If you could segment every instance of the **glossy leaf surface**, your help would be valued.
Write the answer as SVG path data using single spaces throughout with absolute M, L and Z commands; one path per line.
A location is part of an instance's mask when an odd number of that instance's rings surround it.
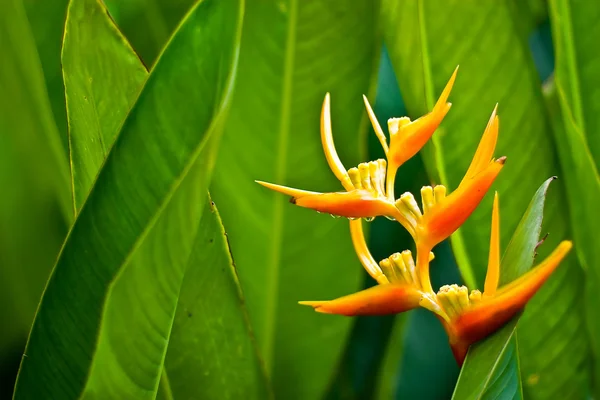
M 600 30 L 595 22 L 600 15 L 600 3 L 563 0 L 549 2 L 556 61 L 555 84 L 550 84 L 547 92 L 548 108 L 555 136 L 555 141 L 564 173 L 574 238 L 578 245 L 576 249 L 580 261 L 586 272 L 587 320 L 594 354 L 595 368 L 595 385 L 596 393 L 600 393 L 600 375 L 597 366 L 600 355 L 600 318 L 595 310 L 600 306 L 597 294 L 600 289 L 600 249 L 596 243 L 597 222 L 600 218 L 600 210 L 597 205 L 600 200 L 600 176 L 597 171 L 600 158 L 600 102 L 598 97 L 600 93 L 600 59 L 594 45 L 600 37 Z

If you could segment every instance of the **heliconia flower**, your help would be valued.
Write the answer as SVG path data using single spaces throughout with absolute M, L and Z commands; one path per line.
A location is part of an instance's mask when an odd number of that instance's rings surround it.
M 388 128 L 390 136 L 390 143 L 388 148 L 386 137 L 365 95 L 363 97 L 368 114 L 374 130 L 383 148 L 388 160 L 388 178 L 387 185 L 390 192 L 390 197 L 393 198 L 393 181 L 398 168 L 420 151 L 436 130 L 450 109 L 452 104 L 447 101 L 455 81 L 458 70 L 458 65 L 451 77 L 431 112 L 413 121 L 408 117 L 392 118 L 388 120 Z
M 326 193 L 314 192 L 258 181 L 261 185 L 289 196 L 293 204 L 338 216 L 348 216 L 353 246 L 363 267 L 379 285 L 331 301 L 304 301 L 299 303 L 315 308 L 316 312 L 349 316 L 394 314 L 422 307 L 434 312 L 443 324 L 456 359 L 461 365 L 470 345 L 496 331 L 524 308 L 526 304 L 553 272 L 572 247 L 571 241 L 563 241 L 548 258 L 527 273 L 505 286 L 498 288 L 500 259 L 498 194 L 494 198 L 488 268 L 483 292 L 475 289 L 470 292 L 465 286 L 445 285 L 434 293 L 429 274 L 429 266 L 433 256 L 432 249 L 455 232 L 466 220 L 480 203 L 503 167 L 506 157 L 493 158 L 498 137 L 499 121 L 495 108 L 489 120 L 471 163 L 457 189 L 448 194 L 445 185 L 426 186 L 421 189 L 421 208 L 411 193 L 405 193 L 396 200 L 394 196 L 394 182 L 397 169 L 424 146 L 451 107 L 447 101 L 456 77 L 456 69 L 430 114 L 411 122 L 407 117 L 389 119 L 390 146 L 366 98 L 365 103 L 369 117 L 386 155 L 387 161 L 382 159 L 361 164 L 348 170 L 343 165 L 334 146 L 331 125 L 329 93 L 325 96 L 321 116 L 321 141 L 328 164 L 346 191 Z M 394 254 L 378 263 L 373 258 L 367 246 L 361 218 L 370 219 L 379 216 L 385 216 L 402 224 L 413 237 L 416 247 L 416 257 L 408 250 Z
M 449 341 L 457 361 L 461 366 L 469 346 L 493 333 L 521 311 L 557 267 L 573 246 L 570 241 L 562 241 L 551 255 L 538 265 L 514 281 L 498 289 L 500 268 L 499 217 L 499 207 L 498 196 L 496 192 L 493 208 L 488 268 L 483 293 L 476 289 L 469 292 L 466 286 L 445 285 L 436 293 L 423 288 L 418 272 L 410 250 L 395 254 L 379 263 L 380 271 L 387 279 L 387 283 L 380 281 L 380 285 L 330 301 L 304 301 L 299 304 L 312 306 L 317 312 L 350 316 L 359 315 L 377 315 L 399 313 L 421 306 L 428 309 L 438 315 L 449 337 Z M 362 256 L 373 259 L 369 253 Z

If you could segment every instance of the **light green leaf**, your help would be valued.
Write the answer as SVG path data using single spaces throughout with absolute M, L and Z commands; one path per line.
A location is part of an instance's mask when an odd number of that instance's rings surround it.
M 226 114 L 234 78 L 243 4 L 236 0 L 218 1 L 205 0 L 190 11 L 158 61 L 132 110 L 125 121 L 90 194 L 82 208 L 65 244 L 47 288 L 33 327 L 17 383 L 16 398 L 92 398 L 155 398 L 180 289 L 206 197 L 206 191 L 220 131 Z
M 457 399 L 518 398 L 523 399 L 516 328 L 519 315 L 506 324 L 501 330 L 470 348 L 459 378 L 453 398 Z M 528 271 L 532 268 L 537 248 L 539 243 L 547 191 L 550 184 L 555 178 L 550 178 L 543 183 L 533 197 L 513 235 L 502 259 L 500 271 L 500 286 L 510 283 Z
M 97 0 L 75 0 L 70 3 L 62 53 L 62 61 L 67 103 L 73 198 L 75 207 L 78 211 L 85 200 L 124 120 L 137 97 L 147 76 L 146 69 L 108 16 L 105 7 Z
M 329 169 L 322 151 L 319 130 L 320 109 L 326 92 L 331 92 L 333 132 L 340 157 L 348 168 L 367 160 L 361 158 L 367 119 L 361 95 L 368 94 L 380 48 L 375 34 L 376 4 L 369 0 L 362 0 L 351 3 L 311 2 L 290 0 L 281 2 L 250 2 L 246 13 L 236 90 L 211 190 L 228 232 L 256 336 L 277 396 L 286 399 L 314 399 L 323 395 L 334 373 L 350 328 L 351 319 L 337 316 L 324 316 L 296 303 L 300 300 L 330 299 L 357 291 L 362 270 L 352 247 L 347 220 L 333 218 L 291 205 L 285 196 L 271 192 L 255 183 L 256 179 L 317 191 L 338 191 L 341 186 Z
M 594 22 L 600 14 L 600 5 L 594 2 L 584 2 L 564 0 L 550 1 L 550 10 L 556 59 L 555 86 L 548 85 L 548 108 L 551 119 L 561 165 L 564 171 L 572 228 L 575 240 L 575 247 L 580 261 L 586 272 L 587 320 L 596 367 L 600 358 L 600 319 L 596 311 L 599 305 L 597 293 L 600 289 L 600 250 L 596 242 L 597 222 L 600 218 L 600 210 L 597 205 L 600 200 L 600 177 L 597 170 L 600 157 L 600 144 L 598 128 L 600 130 L 600 101 L 598 100 L 600 79 L 600 59 L 594 46 L 600 35 L 600 31 Z M 600 394 L 600 374 L 596 368 L 595 379 L 596 392 Z
M 459 74 L 450 100 L 454 105 L 433 138 L 434 157 L 425 158 L 432 170 L 439 169 L 440 180 L 433 180 L 455 189 L 465 173 L 495 104 L 499 102 L 500 132 L 496 156 L 507 155 L 507 162 L 495 184 L 501 198 L 501 243 L 506 244 L 516 227 L 522 211 L 528 205 L 530 189 L 551 176 L 560 175 L 547 121 L 540 84 L 527 44 L 526 34 L 518 20 L 520 14 L 513 3 L 408 0 L 403 2 L 386 1 L 382 16 L 386 32 L 386 39 L 402 92 L 410 115 L 416 117 L 428 111 L 456 66 L 460 64 Z M 589 360 L 589 345 L 586 338 L 579 334 L 584 324 L 582 303 L 583 275 L 575 257 L 569 257 L 530 302 L 519 325 L 519 345 L 521 353 L 525 392 L 535 398 L 554 398 L 574 395 L 573 390 L 586 387 L 590 371 L 583 368 Z M 483 283 L 489 245 L 491 196 L 487 196 L 465 225 L 452 238 L 453 250 L 466 283 L 472 288 Z M 543 229 L 551 234 L 539 251 L 543 259 L 560 241 L 569 238 L 567 208 L 560 179 L 557 191 L 548 200 L 546 207 L 548 214 L 553 216 Z

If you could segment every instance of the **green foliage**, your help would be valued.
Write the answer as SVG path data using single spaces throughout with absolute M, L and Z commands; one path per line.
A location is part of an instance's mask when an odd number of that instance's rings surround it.
M 16 398 L 45 397 L 70 398 L 82 395 L 88 398 L 126 397 L 153 398 L 157 390 L 182 280 L 203 208 L 217 141 L 231 94 L 241 25 L 242 4 L 234 0 L 225 2 L 203 2 L 192 9 L 163 53 L 124 123 L 89 196 L 77 217 L 48 284 L 25 351 L 37 357 L 24 357 L 16 389 Z M 96 13 L 101 10 L 91 5 L 94 0 L 80 0 L 88 2 L 85 7 L 72 3 L 71 11 Z M 189 78 L 199 83 L 193 87 L 186 83 Z M 153 313 L 138 313 L 143 308 L 151 309 Z M 59 379 L 52 373 L 56 369 L 62 372 Z M 123 332 L 137 332 L 124 339 Z M 55 369 L 44 368 L 51 362 Z M 89 272 L 80 272 L 83 264 Z M 118 206 L 125 200 L 128 207 Z M 189 61 L 181 62 L 182 56 Z
M 564 176 L 557 167 L 550 126 L 547 120 L 541 89 L 522 29 L 514 22 L 518 15 L 516 7 L 508 2 L 500 4 L 481 2 L 475 6 L 462 2 L 384 1 L 383 17 L 390 54 L 403 92 L 409 115 L 421 115 L 429 109 L 456 66 L 461 65 L 451 100 L 454 105 L 433 139 L 433 157 L 426 159 L 432 170 L 438 170 L 441 183 L 455 188 L 464 175 L 494 105 L 499 102 L 500 132 L 496 156 L 507 155 L 507 163 L 494 185 L 501 195 L 501 243 L 506 243 L 515 230 L 522 210 L 528 204 L 531 187 L 553 175 Z M 583 275 L 575 257 L 569 257 L 561 266 L 530 303 L 519 325 L 519 345 L 525 393 L 531 391 L 532 398 L 554 398 L 560 394 L 571 395 L 573 388 L 585 387 L 588 372 L 579 368 L 589 362 L 589 346 L 587 338 L 580 334 L 584 327 L 582 304 Z M 487 196 L 478 209 L 452 238 L 454 253 L 466 283 L 471 287 L 481 287 L 486 265 L 490 227 L 489 208 L 492 199 Z M 539 252 L 543 258 L 561 240 L 569 236 L 564 189 L 562 188 L 549 197 L 546 208 L 551 216 L 544 229 L 551 234 Z M 568 324 L 558 322 L 563 315 L 569 320 Z M 552 353 L 541 351 L 546 347 L 555 349 Z
M 383 156 L 379 146 L 367 156 L 367 120 L 360 95 L 377 96 L 379 121 L 407 113 L 415 119 L 429 111 L 457 64 L 461 66 L 450 100 L 455 105 L 422 153 L 400 169 L 396 192 L 413 191 L 428 182 L 456 188 L 467 168 L 493 107 L 499 102 L 500 133 L 496 157 L 507 155 L 507 163 L 492 189 L 500 193 L 501 243 L 506 246 L 501 268 L 500 285 L 515 280 L 564 239 L 574 238 L 574 250 L 522 312 L 492 335 L 471 347 L 454 391 L 453 399 L 583 399 L 599 391 L 600 320 L 597 314 L 600 279 L 600 248 L 595 242 L 600 196 L 600 139 L 598 4 L 577 0 L 485 2 L 402 0 L 313 1 L 175 0 L 59 0 L 55 1 L 5 0 L 0 3 L 0 188 L 0 378 L 1 398 L 10 396 L 14 378 L 3 375 L 9 355 L 18 353 L 30 333 L 13 398 L 257 399 L 438 398 L 449 395 L 458 370 L 437 349 L 450 350 L 434 317 L 423 310 L 407 316 L 353 319 L 316 313 L 296 301 L 330 299 L 358 291 L 365 276 L 352 247 L 347 221 L 298 208 L 253 182 L 258 179 L 315 191 L 342 190 L 326 163 L 319 137 L 319 113 L 326 92 L 331 92 L 333 135 L 345 167 Z M 455 282 L 454 259 L 467 286 L 482 288 L 489 247 L 491 197 L 487 197 L 462 228 L 434 251 L 433 287 Z M 556 58 L 555 76 L 543 88 L 529 47 L 530 34 L 549 19 Z M 413 245 L 398 223 L 378 220 L 371 225 L 369 245 L 376 261 Z M 384 62 L 377 88 L 377 63 L 381 57 L 381 32 L 398 81 Z M 546 198 L 551 175 L 560 177 Z M 532 199 L 533 189 L 546 179 Z

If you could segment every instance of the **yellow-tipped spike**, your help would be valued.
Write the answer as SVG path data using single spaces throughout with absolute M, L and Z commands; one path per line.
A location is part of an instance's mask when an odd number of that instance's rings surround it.
M 495 193 L 493 205 L 490 242 L 490 246 L 488 266 L 484 287 L 484 296 L 493 296 L 495 293 L 498 286 L 500 270 L 500 238 L 499 215 L 499 201 L 498 192 Z
M 389 283 L 388 279 L 386 278 L 381 269 L 371 254 L 366 243 L 363 231 L 362 222 L 360 219 L 350 220 L 350 231 L 353 244 L 360 261 L 366 270 L 378 283 L 382 284 Z
M 298 198 L 310 195 L 317 195 L 322 193 L 297 189 L 275 184 L 256 180 L 255 182 L 267 188 L 292 197 L 294 198 Z
M 322 144 L 326 158 L 331 169 L 335 175 L 340 181 L 346 190 L 351 191 L 353 187 L 348 177 L 347 172 L 340 159 L 334 146 L 331 123 L 330 106 L 330 94 L 327 92 L 323 103 L 321 117 L 321 136 Z
M 499 118 L 497 114 L 498 103 L 496 105 L 486 127 L 471 163 L 466 173 L 461 182 L 471 178 L 484 169 L 491 161 L 497 143 L 499 127 Z
M 457 66 L 439 98 L 434 107 L 434 110 L 439 109 L 443 109 L 441 108 L 447 107 L 449 108 L 447 101 L 452 89 L 455 82 L 459 66 Z
M 386 137 L 372 109 L 366 96 L 363 94 L 363 98 L 367 112 L 367 113 L 371 122 L 375 133 L 381 144 L 385 154 L 387 155 L 389 149 L 388 146 Z

